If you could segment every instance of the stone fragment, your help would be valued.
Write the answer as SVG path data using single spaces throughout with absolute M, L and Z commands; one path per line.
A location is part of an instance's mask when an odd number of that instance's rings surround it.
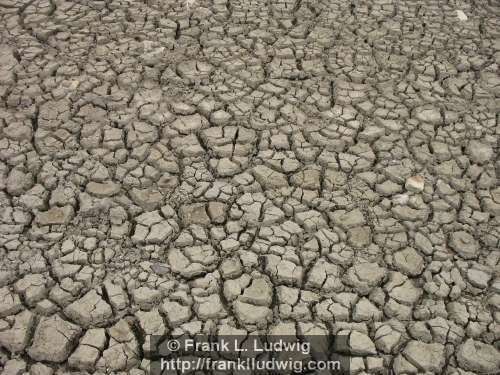
M 458 19 L 461 21 L 467 21 L 468 19 L 467 15 L 461 10 L 456 10 L 456 14 Z
M 413 176 L 406 179 L 405 186 L 406 190 L 410 191 L 411 192 L 417 192 L 415 193 L 422 192 L 424 189 L 425 181 L 424 177 L 417 175 L 418 176 Z

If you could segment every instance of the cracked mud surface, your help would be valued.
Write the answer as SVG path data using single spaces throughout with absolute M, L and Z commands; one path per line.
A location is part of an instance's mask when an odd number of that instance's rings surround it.
M 499 156 L 500 62 L 500 4 L 495 1 L 409 1 L 217 0 L 177 1 L 0 1 L 0 372 L 10 374 L 110 373 L 140 375 L 149 371 L 144 351 L 152 334 L 275 331 L 298 335 L 311 331 L 349 334 L 352 373 L 500 374 L 500 160 Z

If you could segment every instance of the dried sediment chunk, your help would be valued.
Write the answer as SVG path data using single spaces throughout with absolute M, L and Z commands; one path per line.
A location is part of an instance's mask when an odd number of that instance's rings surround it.
M 62 225 L 70 223 L 70 222 L 74 215 L 74 211 L 73 207 L 69 206 L 62 207 L 54 207 L 46 211 L 38 213 L 36 218 L 37 222 L 41 225 Z
M 38 324 L 35 331 L 33 342 L 27 352 L 31 358 L 37 361 L 43 361 L 59 363 L 64 362 L 68 357 L 74 347 L 74 341 L 80 334 L 82 330 L 79 326 L 68 322 L 56 315 L 49 317 L 43 317 Z
M 68 306 L 64 309 L 64 313 L 75 322 L 84 327 L 99 326 L 107 324 L 112 316 L 113 315 L 112 310 L 108 303 L 104 301 L 100 295 L 94 290 L 90 291 L 81 298 Z
M 173 272 L 178 273 L 187 278 L 190 278 L 201 275 L 212 270 L 217 266 L 217 262 L 219 258 L 213 247 L 210 245 L 199 246 L 187 247 L 181 250 L 174 248 L 168 251 L 168 260 Z

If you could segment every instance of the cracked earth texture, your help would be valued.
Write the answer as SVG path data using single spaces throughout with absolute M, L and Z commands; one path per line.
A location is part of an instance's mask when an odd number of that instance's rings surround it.
M 500 4 L 495 1 L 393 0 L 357 1 L 265 0 L 123 1 L 0 0 L 0 373 L 42 375 L 80 373 L 141 375 L 148 372 L 146 349 L 151 334 L 276 331 L 297 335 L 312 332 L 347 333 L 353 374 L 500 374 L 500 160 L 499 156 L 500 62 Z

